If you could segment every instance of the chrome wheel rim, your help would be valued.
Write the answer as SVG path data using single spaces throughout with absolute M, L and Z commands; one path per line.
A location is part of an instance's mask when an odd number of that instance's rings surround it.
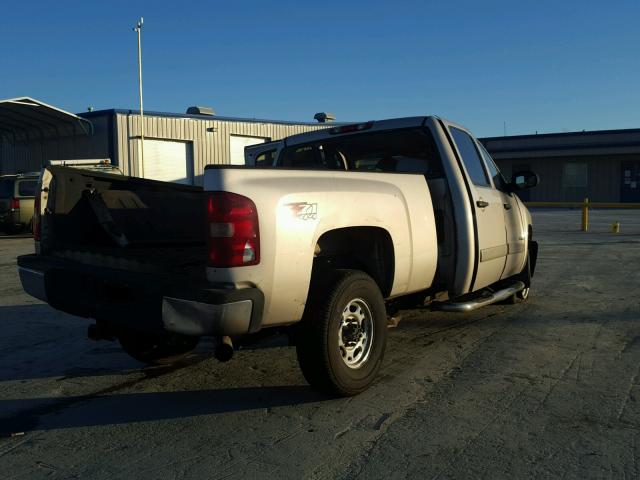
M 355 369 L 360 368 L 367 360 L 370 354 L 373 341 L 373 320 L 371 310 L 365 301 L 360 298 L 356 298 L 349 301 L 342 312 L 341 319 L 338 331 L 338 346 L 341 358 L 344 363 L 348 368 Z

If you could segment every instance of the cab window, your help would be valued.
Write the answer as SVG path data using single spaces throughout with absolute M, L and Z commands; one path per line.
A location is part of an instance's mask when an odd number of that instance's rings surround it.
M 37 184 L 37 181 L 33 180 L 25 180 L 18 182 L 18 195 L 22 197 L 31 197 L 35 196 L 35 192 Z
M 490 186 L 489 180 L 486 173 L 477 149 L 471 136 L 462 130 L 451 126 L 450 130 L 468 174 L 473 183 L 478 186 Z
M 345 170 L 344 162 L 334 151 L 330 150 L 326 153 L 322 144 L 306 144 L 308 145 L 295 146 L 285 149 L 278 165 L 285 168 L 315 169 L 328 170 Z
M 273 166 L 275 157 L 278 150 L 274 149 L 268 151 L 262 152 L 256 156 L 255 161 L 255 166 L 260 167 L 269 167 Z
M 286 167 L 303 165 L 308 168 L 342 169 L 375 172 L 419 173 L 431 178 L 444 177 L 444 172 L 434 139 L 429 131 L 421 127 L 416 128 L 356 134 L 326 139 L 305 145 L 288 147 L 283 153 L 279 166 Z

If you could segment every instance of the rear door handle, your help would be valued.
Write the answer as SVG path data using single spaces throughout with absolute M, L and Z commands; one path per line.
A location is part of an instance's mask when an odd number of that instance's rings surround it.
M 510 210 L 512 208 L 511 204 L 507 203 L 503 204 L 505 209 L 508 210 Z
M 489 206 L 489 203 L 485 201 L 481 200 L 477 200 L 479 201 L 476 201 L 476 205 L 480 208 L 485 208 Z

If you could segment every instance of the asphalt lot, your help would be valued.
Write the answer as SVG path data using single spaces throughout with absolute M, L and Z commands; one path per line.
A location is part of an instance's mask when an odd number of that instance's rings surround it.
M 210 356 L 211 344 L 203 341 L 194 355 L 175 367 L 145 368 L 121 352 L 117 344 L 86 340 L 87 321 L 60 313 L 23 294 L 16 273 L 15 256 L 33 250 L 31 239 L 0 238 L 0 470 L 6 479 L 41 478 L 435 478 L 639 478 L 640 445 L 640 211 L 592 211 L 590 233 L 579 232 L 580 211 L 534 211 L 535 235 L 540 243 L 539 261 L 529 302 L 513 306 L 495 304 L 467 315 L 419 310 L 407 312 L 399 327 L 391 331 L 382 373 L 374 387 L 352 399 L 333 399 L 317 394 L 306 385 L 298 369 L 293 348 L 281 346 L 238 352 L 231 362 L 221 364 Z M 609 233 L 613 221 L 621 222 L 620 234 Z

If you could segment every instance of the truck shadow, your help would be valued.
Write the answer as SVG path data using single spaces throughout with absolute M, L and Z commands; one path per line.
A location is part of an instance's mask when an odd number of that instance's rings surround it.
M 0 317 L 2 332 L 0 340 L 0 382 L 47 378 L 54 378 L 58 379 L 119 374 L 140 370 L 144 366 L 124 355 L 117 342 L 93 342 L 87 339 L 86 330 L 91 321 L 59 312 L 44 304 L 31 304 L 27 305 L 0 306 Z
M 271 408 L 329 401 L 333 398 L 319 393 L 304 385 L 258 387 L 250 385 L 186 391 L 167 390 L 146 392 L 122 393 L 142 380 L 138 374 L 133 378 L 122 378 L 123 382 L 91 394 L 61 397 L 21 398 L 0 401 L 0 435 L 18 432 L 126 424 L 130 423 L 178 419 L 265 409 L 266 414 Z M 429 337 L 454 334 L 476 322 L 497 321 L 502 323 L 512 321 L 512 316 L 496 316 L 501 307 L 488 307 L 481 312 L 470 315 L 458 315 L 417 310 L 392 331 L 389 340 L 389 353 L 381 374 L 381 382 L 387 375 L 394 376 L 393 365 L 398 364 L 405 368 L 416 361 L 415 354 L 419 349 L 421 358 L 429 355 L 428 345 L 433 342 Z M 67 378 L 118 373 L 122 374 L 135 369 L 143 373 L 144 379 L 163 375 L 177 369 L 197 363 L 209 357 L 200 352 L 186 359 L 184 363 L 169 367 L 140 369 L 140 364 L 129 359 L 122 353 L 115 353 L 119 346 L 106 344 L 113 352 L 96 354 L 87 340 L 74 338 L 60 348 L 72 348 L 75 365 L 91 365 L 97 358 L 106 357 L 98 366 L 69 371 L 70 364 L 65 362 L 47 371 L 45 377 L 56 371 Z M 41 372 L 28 368 L 19 377 L 39 378 L 45 370 L 46 361 L 54 351 L 46 346 L 36 363 Z M 64 321 L 68 324 L 63 332 L 81 335 L 82 320 L 65 315 Z M 48 320 L 36 334 L 39 339 L 47 336 Z M 30 307 L 16 307 L 30 315 L 29 308 L 36 307 L 38 312 L 47 306 L 37 305 Z M 553 322 L 564 321 L 555 318 L 546 320 Z M 10 369 L 0 368 L 8 374 Z M 33 350 L 28 356 L 34 358 Z
M 265 409 L 265 415 L 272 408 L 331 400 L 329 396 L 314 391 L 309 386 L 298 385 L 296 386 L 246 387 L 192 391 L 183 391 L 93 395 L 57 398 L 21 399 L 0 401 L 0 411 L 17 411 L 17 413 L 0 419 L 0 436 L 6 436 L 17 432 L 26 433 L 35 430 L 53 430 L 71 428 L 113 425 L 187 418 L 191 417 Z

